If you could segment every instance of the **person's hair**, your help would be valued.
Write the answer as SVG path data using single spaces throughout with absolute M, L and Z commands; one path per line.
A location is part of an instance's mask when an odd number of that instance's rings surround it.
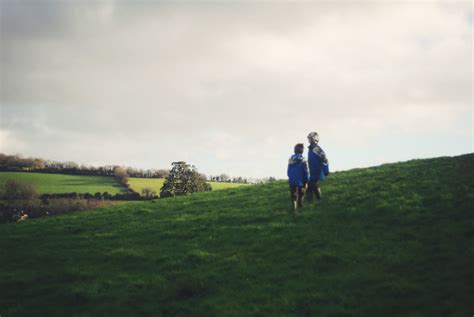
M 302 154 L 304 151 L 304 144 L 300 143 L 299 143 L 295 145 L 294 150 L 295 154 Z

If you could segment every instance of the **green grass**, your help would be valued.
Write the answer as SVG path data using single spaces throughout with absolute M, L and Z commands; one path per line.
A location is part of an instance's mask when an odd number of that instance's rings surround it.
M 140 194 L 142 189 L 147 187 L 153 189 L 158 195 L 160 192 L 160 190 L 164 182 L 164 178 L 130 178 L 129 181 L 130 187 Z M 248 186 L 247 184 L 229 183 L 213 182 L 209 182 L 213 190 L 219 190 L 224 189 L 235 188 L 243 186 Z
M 109 208 L 31 220 L 16 224 L 0 224 L 0 315 L 79 316 L 103 315 L 131 316 L 468 316 L 472 316 L 472 295 L 474 291 L 474 154 L 464 156 L 412 161 L 332 174 L 322 185 L 323 201 L 305 206 L 295 223 L 288 214 L 289 193 L 286 181 L 154 201 L 132 202 Z
M 108 192 L 112 194 L 122 193 L 126 192 L 125 188 L 118 183 L 113 177 L 99 176 L 68 175 L 58 174 L 12 172 L 11 172 L 0 172 L 0 187 L 2 187 L 7 180 L 15 180 L 35 184 L 40 193 L 63 193 L 70 192 L 85 193 Z
M 233 183 L 219 182 L 209 182 L 213 190 L 220 190 L 224 189 L 237 188 L 245 186 L 251 186 L 248 184 Z
M 160 190 L 164 182 L 164 178 L 129 178 L 129 183 L 131 188 L 135 191 L 141 194 L 141 190 L 146 187 L 150 188 L 156 192 L 159 196 Z

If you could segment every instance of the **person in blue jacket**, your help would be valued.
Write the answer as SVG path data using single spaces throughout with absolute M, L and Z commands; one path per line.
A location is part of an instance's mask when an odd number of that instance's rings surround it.
M 309 178 L 308 166 L 306 161 L 303 156 L 304 148 L 304 144 L 300 143 L 295 145 L 294 150 L 294 154 L 290 157 L 288 165 L 287 174 L 289 178 L 290 194 L 292 206 L 292 209 L 295 213 L 297 208 L 301 208 L 303 205 L 303 201 L 304 191 L 307 185 Z
M 322 180 L 329 174 L 328 161 L 326 154 L 323 150 L 319 145 L 319 136 L 317 132 L 312 132 L 308 134 L 308 140 L 309 144 L 308 149 L 308 160 L 309 170 L 310 176 L 306 196 L 306 200 L 309 202 L 313 201 L 315 195 L 319 201 L 322 197 L 321 191 L 317 183 Z

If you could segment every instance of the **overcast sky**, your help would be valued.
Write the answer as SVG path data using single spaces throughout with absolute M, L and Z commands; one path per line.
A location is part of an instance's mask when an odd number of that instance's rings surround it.
M 287 161 L 295 143 L 306 142 L 307 133 L 317 130 L 333 171 L 410 159 L 469 153 L 473 151 L 473 33 L 474 15 L 471 1 L 421 2 L 389 1 L 260 2 L 211 3 L 140 1 L 17 1 L 1 0 L 0 58 L 1 74 L 0 152 L 97 165 L 117 164 L 143 168 L 168 168 L 172 161 L 184 160 L 197 166 L 200 171 L 209 174 L 225 173 L 250 177 L 285 177 Z

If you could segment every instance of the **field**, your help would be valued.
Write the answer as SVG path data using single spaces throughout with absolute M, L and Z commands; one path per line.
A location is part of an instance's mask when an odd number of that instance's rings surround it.
M 129 178 L 129 183 L 131 188 L 135 191 L 141 194 L 141 190 L 146 187 L 150 188 L 156 192 L 159 196 L 160 190 L 164 182 L 164 178 Z
M 127 192 L 113 177 L 101 176 L 66 175 L 60 174 L 33 173 L 11 172 L 0 172 L 0 187 L 8 180 L 17 180 L 35 184 L 40 193 L 64 193 L 69 192 L 86 193 L 107 192 L 111 194 L 123 193 Z M 143 188 L 148 187 L 154 189 L 158 195 L 165 179 L 133 178 L 129 178 L 130 187 L 134 190 L 140 193 Z M 235 188 L 249 185 L 243 184 L 229 183 L 209 182 L 213 190 L 217 190 Z
M 149 178 L 130 178 L 129 183 L 131 188 L 141 194 L 141 190 L 146 187 L 153 189 L 158 195 L 165 179 Z M 213 190 L 219 190 L 224 189 L 235 188 L 243 186 L 249 186 L 245 184 L 229 183 L 213 182 L 209 182 Z
M 114 177 L 100 176 L 66 175 L 60 174 L 33 173 L 11 172 L 0 172 L 0 187 L 8 180 L 16 180 L 25 182 L 35 184 L 40 193 L 64 193 L 69 192 L 86 193 L 107 192 L 111 194 L 124 193 L 126 192 L 125 188 L 115 181 Z
M 472 296 L 474 289 L 474 154 L 464 156 L 413 161 L 334 173 L 322 184 L 323 200 L 304 207 L 295 222 L 289 214 L 288 188 L 286 181 L 153 201 L 133 202 L 113 207 L 0 225 L 0 315 L 5 316 L 89 316 L 93 315 L 124 316 L 464 316 L 472 316 Z

